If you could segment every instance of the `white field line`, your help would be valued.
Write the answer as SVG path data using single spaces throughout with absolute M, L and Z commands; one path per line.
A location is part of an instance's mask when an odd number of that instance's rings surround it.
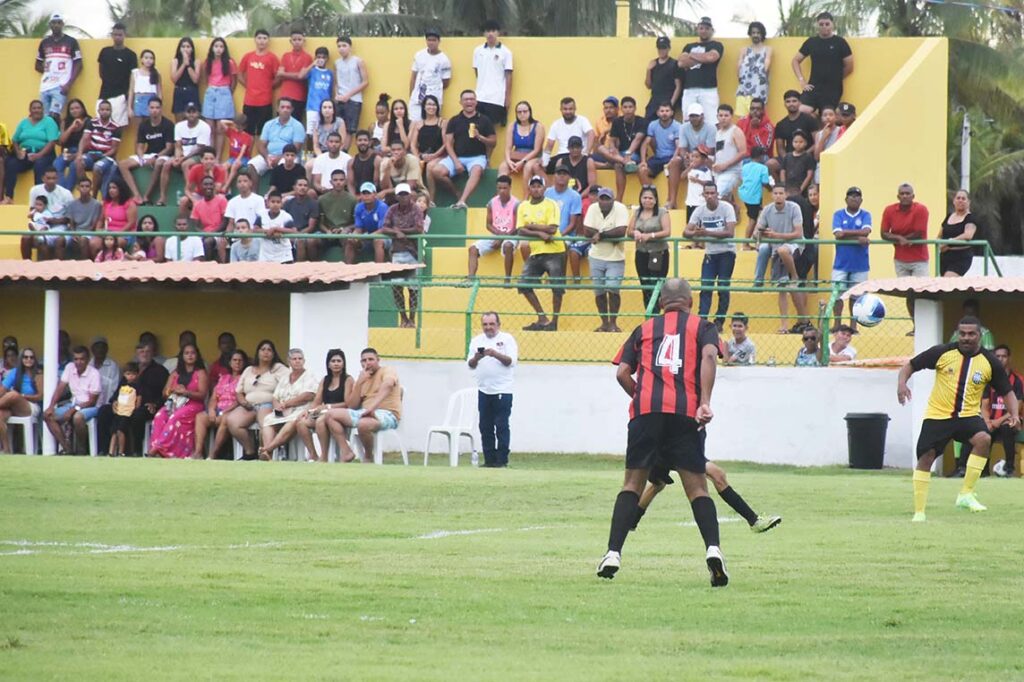
M 412 539 L 426 539 L 426 540 L 447 538 L 447 537 L 510 532 L 526 532 L 556 528 L 567 528 L 571 526 L 545 526 L 531 526 L 511 529 L 505 528 L 496 528 L 453 530 L 440 530 L 416 536 Z
M 282 544 L 278 542 L 245 543 L 229 545 L 225 547 L 188 545 L 150 546 L 137 546 L 125 544 L 114 545 L 94 542 L 36 541 L 24 540 L 0 540 L 0 546 L 13 546 L 21 549 L 8 552 L 0 552 L 0 556 L 15 556 L 37 554 L 43 553 L 39 549 L 65 549 L 70 551 L 44 552 L 48 554 L 65 555 L 130 553 L 171 552 L 198 549 L 239 549 L 276 547 Z

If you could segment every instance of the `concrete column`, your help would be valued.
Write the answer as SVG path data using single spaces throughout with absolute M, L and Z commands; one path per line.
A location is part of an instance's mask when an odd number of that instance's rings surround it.
M 290 297 L 290 314 L 289 347 L 301 348 L 306 355 L 306 367 L 320 374 L 324 373 L 323 363 L 328 349 L 341 348 L 346 354 L 348 374 L 359 375 L 359 352 L 368 345 L 369 287 L 366 283 L 355 283 L 348 289 L 322 292 L 292 293 Z
M 922 299 L 918 297 L 915 301 L 915 324 L 914 353 L 918 354 L 943 342 L 944 332 L 943 309 L 941 300 Z M 929 397 L 934 385 L 934 372 L 928 370 L 915 373 L 910 383 L 912 393 L 911 410 L 912 408 L 911 451 L 913 459 L 911 466 L 916 466 L 916 444 Z
M 59 380 L 58 368 L 59 364 L 58 350 L 59 346 L 60 314 L 60 291 L 47 289 L 45 293 L 44 302 L 44 323 L 43 364 L 45 368 L 43 392 L 43 409 L 49 406 Z M 42 455 L 54 455 L 57 451 L 57 443 L 45 425 L 42 430 L 43 437 L 42 446 Z
M 630 5 L 629 0 L 616 0 L 616 37 L 623 38 L 630 37 Z

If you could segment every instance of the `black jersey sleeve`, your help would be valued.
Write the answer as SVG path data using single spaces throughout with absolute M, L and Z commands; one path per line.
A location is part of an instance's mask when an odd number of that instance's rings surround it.
M 982 349 L 982 353 L 990 363 L 992 376 L 989 385 L 995 390 L 997 394 L 1003 396 L 1013 391 L 1009 378 L 1002 364 L 992 351 L 986 349 Z
M 911 359 L 910 364 L 915 371 L 919 371 L 925 369 L 934 369 L 939 358 L 945 353 L 956 348 L 957 343 L 951 343 L 947 344 L 942 344 L 934 346 L 923 352 Z

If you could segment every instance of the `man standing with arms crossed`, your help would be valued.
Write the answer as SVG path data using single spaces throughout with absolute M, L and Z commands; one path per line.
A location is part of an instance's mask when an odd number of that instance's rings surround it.
M 478 386 L 478 401 L 479 423 L 485 468 L 505 468 L 508 464 L 510 435 L 509 420 L 512 407 L 514 371 L 518 356 L 518 350 L 515 338 L 500 329 L 500 318 L 497 312 L 485 312 L 481 318 L 483 332 L 472 339 L 467 360 Z
M 897 196 L 898 202 L 888 206 L 883 211 L 881 225 L 881 235 L 883 239 L 894 243 L 894 268 L 897 277 L 929 277 L 929 264 L 928 246 L 924 244 L 912 244 L 911 240 L 922 240 L 927 239 L 929 213 L 927 207 L 915 201 L 914 188 L 908 183 L 903 183 L 898 188 Z M 908 311 L 912 321 L 914 317 L 914 299 L 909 294 L 906 301 Z M 913 336 L 913 329 L 907 336 Z
M 700 431 L 713 417 L 710 402 L 715 379 L 719 339 L 715 325 L 691 314 L 692 294 L 689 284 L 680 278 L 665 279 L 660 298 L 663 314 L 649 319 L 635 329 L 614 360 L 618 367 L 616 375 L 619 384 L 631 399 L 624 484 L 615 501 L 607 552 L 599 564 L 596 575 L 612 579 L 620 567 L 622 546 L 639 513 L 639 500 L 651 470 L 660 464 L 678 472 L 706 547 L 706 560 L 713 588 L 729 584 L 724 558 L 719 547 L 719 528 L 715 505 L 707 490 L 706 465 Z

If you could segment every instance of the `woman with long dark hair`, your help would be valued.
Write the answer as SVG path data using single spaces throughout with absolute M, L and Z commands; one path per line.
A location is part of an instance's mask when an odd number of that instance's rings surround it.
M 953 211 L 942 223 L 941 238 L 950 240 L 969 241 L 976 239 L 978 230 L 978 222 L 975 215 L 971 213 L 971 202 L 968 190 L 960 189 L 953 196 Z M 968 272 L 973 261 L 975 247 L 969 246 L 942 245 L 940 249 L 940 272 L 943 277 L 962 277 Z
M 258 343 L 252 366 L 246 368 L 239 379 L 236 391 L 238 405 L 227 413 L 227 425 L 232 437 L 242 445 L 244 459 L 252 460 L 257 458 L 256 449 L 248 428 L 254 423 L 262 423 L 263 419 L 272 412 L 274 392 L 278 385 L 288 374 L 288 368 L 282 361 L 273 342 L 269 339 L 263 339 Z
M 222 156 L 224 136 L 217 134 L 220 129 L 219 121 L 233 120 L 235 116 L 233 93 L 236 86 L 238 69 L 235 61 L 231 58 L 226 41 L 221 37 L 216 37 L 211 42 L 206 59 L 203 64 L 202 73 L 206 80 L 207 86 L 202 105 L 202 116 L 210 126 L 212 139 L 211 144 L 215 149 L 218 161 Z
M 545 126 L 534 118 L 531 104 L 523 99 L 514 106 L 515 122 L 507 133 L 504 158 L 499 167 L 499 175 L 521 175 L 523 184 L 523 196 L 528 197 L 528 181 L 531 176 L 530 169 L 539 162 L 545 137 Z
M 207 405 L 207 411 L 197 414 L 195 424 L 195 438 L 193 459 L 202 459 L 206 445 L 207 435 L 210 428 L 216 429 L 213 446 L 205 459 L 216 459 L 218 453 L 230 438 L 226 415 L 238 405 L 237 387 L 243 372 L 250 365 L 248 356 L 244 350 L 236 349 L 231 353 L 227 365 L 227 371 L 220 374 L 217 382 L 210 394 Z
M 18 366 L 6 374 L 0 388 L 0 452 L 11 452 L 12 448 L 8 432 L 8 421 L 11 416 L 20 417 L 36 417 L 40 414 L 43 388 L 43 374 L 34 350 L 30 348 L 22 349 Z
M 84 103 L 81 99 L 76 98 L 69 100 L 58 143 L 63 152 L 54 159 L 54 167 L 58 173 L 58 184 L 73 192 L 77 182 L 77 173 L 75 159 L 86 125 L 91 120 Z
M 329 458 L 330 434 L 327 424 L 328 413 L 334 410 L 346 409 L 354 386 L 354 379 L 347 371 L 347 363 L 345 353 L 340 349 L 336 348 L 328 350 L 326 360 L 326 374 L 320 384 L 314 400 L 305 416 L 296 422 L 296 431 L 305 446 L 311 461 L 327 462 Z M 313 439 L 314 430 L 319 444 L 319 458 Z
M 112 179 L 107 189 L 107 194 L 103 202 L 104 229 L 110 232 L 118 233 L 118 247 L 127 251 L 128 247 L 128 238 L 120 233 L 135 232 L 137 225 L 138 204 L 123 178 L 117 177 Z M 102 237 L 95 236 L 90 239 L 90 249 L 93 254 L 99 253 L 102 249 Z
M 200 101 L 199 96 L 198 83 L 200 78 L 194 42 L 190 37 L 186 36 L 180 39 L 175 50 L 175 56 L 172 60 L 170 78 L 175 87 L 172 108 L 172 112 L 178 121 L 183 120 L 187 105 L 191 102 L 198 106 Z
M 653 185 L 644 185 L 641 189 L 639 197 L 639 208 L 631 215 L 627 228 L 627 237 L 634 239 L 636 243 L 635 260 L 635 267 L 641 284 L 645 310 L 647 309 L 657 281 L 667 276 L 669 265 L 669 246 L 665 239 L 671 236 L 671 225 L 668 211 L 660 206 L 657 188 Z
M 385 136 L 382 145 L 387 149 L 394 141 L 401 141 L 407 150 L 409 147 L 409 133 L 411 129 L 411 124 L 409 116 L 407 103 L 401 99 L 397 99 L 392 102 L 390 109 L 390 117 Z
M 195 425 L 196 416 L 204 411 L 204 401 L 208 392 L 208 379 L 201 353 L 195 344 L 187 343 L 179 350 L 176 369 L 169 376 L 163 394 L 166 402 L 153 419 L 149 456 L 185 459 L 194 454 Z

